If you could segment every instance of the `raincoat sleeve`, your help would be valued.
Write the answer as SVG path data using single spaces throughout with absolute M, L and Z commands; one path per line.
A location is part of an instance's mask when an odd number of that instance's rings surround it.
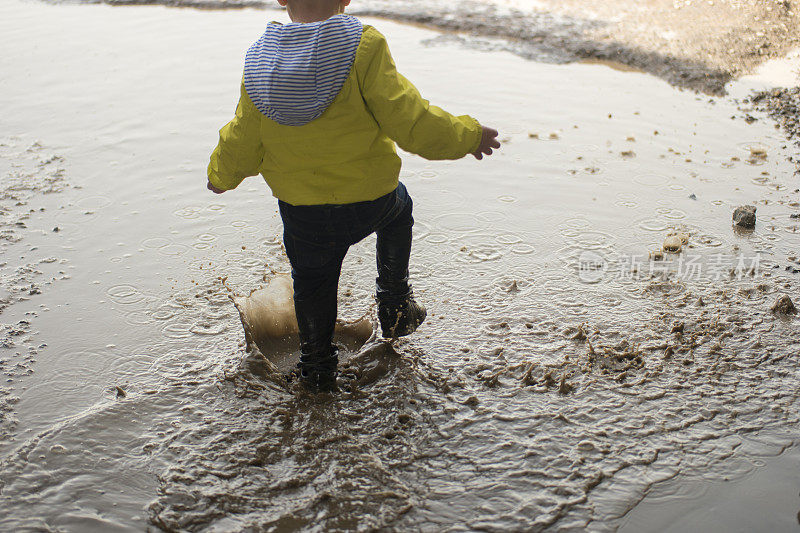
M 370 111 L 384 133 L 398 144 L 402 149 L 431 160 L 458 159 L 477 150 L 480 144 L 482 129 L 478 121 L 469 116 L 454 116 L 424 99 L 414 85 L 397 71 L 384 36 L 372 27 L 365 27 L 364 51 L 368 56 L 365 61 L 367 66 L 359 75 L 359 83 L 363 97 Z
M 219 131 L 219 143 L 211 156 L 208 168 L 208 179 L 212 185 L 222 190 L 230 190 L 235 188 L 247 177 L 258 174 L 264 155 L 264 149 L 261 141 L 260 130 L 260 115 L 247 94 L 243 83 L 241 89 L 241 95 L 234 118 Z

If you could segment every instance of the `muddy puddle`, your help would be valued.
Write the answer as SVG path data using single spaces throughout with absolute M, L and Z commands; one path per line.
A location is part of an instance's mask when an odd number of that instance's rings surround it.
M 716 95 L 726 95 L 726 85 L 733 80 L 752 73 L 770 59 L 784 59 L 800 46 L 800 10 L 789 0 L 719 0 L 702 2 L 687 0 L 609 0 L 601 3 L 591 0 L 401 0 L 360 0 L 351 4 L 350 12 L 362 16 L 380 17 L 450 32 L 438 40 L 480 50 L 504 50 L 536 61 L 561 63 L 579 61 L 599 62 L 650 73 L 676 86 Z M 44 0 L 54 3 L 69 1 L 92 4 L 129 5 L 161 5 L 225 10 L 247 8 L 279 10 L 275 0 Z M 797 83 L 795 71 L 792 86 Z
M 275 200 L 258 177 L 233 192 L 214 197 L 205 190 L 205 166 L 219 127 L 230 118 L 238 92 L 243 51 L 276 13 L 251 10 L 212 12 L 147 7 L 57 6 L 13 1 L 0 7 L 0 40 L 15 53 L 0 55 L 0 89 L 6 110 L 0 117 L 0 250 L 0 369 L 0 530 L 110 531 L 369 530 L 609 530 L 659 522 L 667 507 L 711 495 L 749 480 L 795 491 L 759 515 L 764 529 L 782 524 L 800 508 L 795 477 L 774 481 L 776 460 L 795 466 L 798 413 L 798 319 L 769 310 L 784 292 L 798 303 L 798 182 L 788 158 L 792 148 L 764 115 L 754 123 L 730 119 L 739 112 L 734 101 L 677 91 L 657 78 L 598 65 L 537 63 L 504 52 L 480 51 L 448 42 L 435 32 L 381 20 L 370 20 L 387 36 L 399 66 L 429 98 L 456 113 L 469 113 L 501 130 L 503 149 L 492 160 L 433 163 L 405 155 L 402 178 L 415 200 L 415 241 L 411 266 L 416 292 L 430 312 L 418 334 L 402 342 L 354 347 L 346 371 L 353 386 L 334 398 L 300 393 L 278 378 L 246 344 L 240 316 L 231 299 L 244 297 L 288 272 Z M 374 238 L 350 250 L 340 286 L 340 313 L 350 323 L 373 312 Z M 734 232 L 731 213 L 743 204 L 758 208 L 755 230 Z M 754 501 L 729 513 L 766 509 Z

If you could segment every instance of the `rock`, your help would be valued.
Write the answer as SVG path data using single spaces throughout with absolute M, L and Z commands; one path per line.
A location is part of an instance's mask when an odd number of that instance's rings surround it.
M 794 304 L 791 299 L 788 295 L 784 294 L 779 298 L 771 308 L 772 312 L 776 314 L 787 315 L 796 314 L 797 310 Z
M 663 246 L 663 250 L 668 252 L 677 253 L 681 251 L 682 247 L 682 239 L 678 235 L 673 235 L 667 237 L 664 242 Z
M 733 214 L 733 223 L 740 228 L 751 229 L 755 229 L 756 219 L 756 207 L 751 205 L 737 207 Z
M 573 391 L 574 389 L 573 385 L 569 384 L 566 380 L 566 375 L 562 375 L 562 377 L 559 386 L 559 394 L 566 395 Z

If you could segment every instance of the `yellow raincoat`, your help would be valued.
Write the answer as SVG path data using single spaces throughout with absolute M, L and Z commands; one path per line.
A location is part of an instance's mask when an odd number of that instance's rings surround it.
M 235 189 L 245 177 L 262 174 L 274 196 L 292 205 L 342 204 L 373 200 L 397 188 L 401 162 L 396 152 L 395 142 L 403 149 L 431 160 L 458 159 L 478 149 L 481 137 L 481 125 L 469 116 L 456 117 L 424 100 L 416 88 L 397 71 L 384 36 L 370 26 L 364 26 L 352 68 L 340 92 L 320 117 L 302 126 L 282 125 L 268 118 L 255 107 L 243 85 L 235 118 L 220 130 L 220 141 L 212 155 L 208 169 L 208 178 L 212 185 L 223 190 Z

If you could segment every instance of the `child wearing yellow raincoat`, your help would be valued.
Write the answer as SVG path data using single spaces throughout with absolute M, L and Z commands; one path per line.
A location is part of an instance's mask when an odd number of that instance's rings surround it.
M 499 147 L 496 131 L 467 116 L 456 117 L 424 100 L 414 86 L 397 71 L 384 37 L 376 29 L 342 13 L 351 0 L 278 0 L 288 11 L 292 24 L 271 23 L 247 52 L 240 98 L 234 119 L 220 130 L 220 139 L 208 166 L 208 188 L 217 194 L 236 188 L 245 177 L 261 174 L 278 200 L 284 227 L 284 245 L 291 264 L 301 348 L 299 367 L 301 380 L 311 390 L 335 390 L 338 355 L 332 339 L 337 312 L 337 291 L 342 262 L 350 246 L 373 233 L 377 233 L 377 296 L 379 321 L 385 338 L 412 334 L 426 318 L 425 308 L 415 300 L 408 279 L 412 224 L 412 201 L 404 185 L 398 181 L 401 164 L 394 145 L 431 160 L 457 159 L 471 153 L 478 159 Z

